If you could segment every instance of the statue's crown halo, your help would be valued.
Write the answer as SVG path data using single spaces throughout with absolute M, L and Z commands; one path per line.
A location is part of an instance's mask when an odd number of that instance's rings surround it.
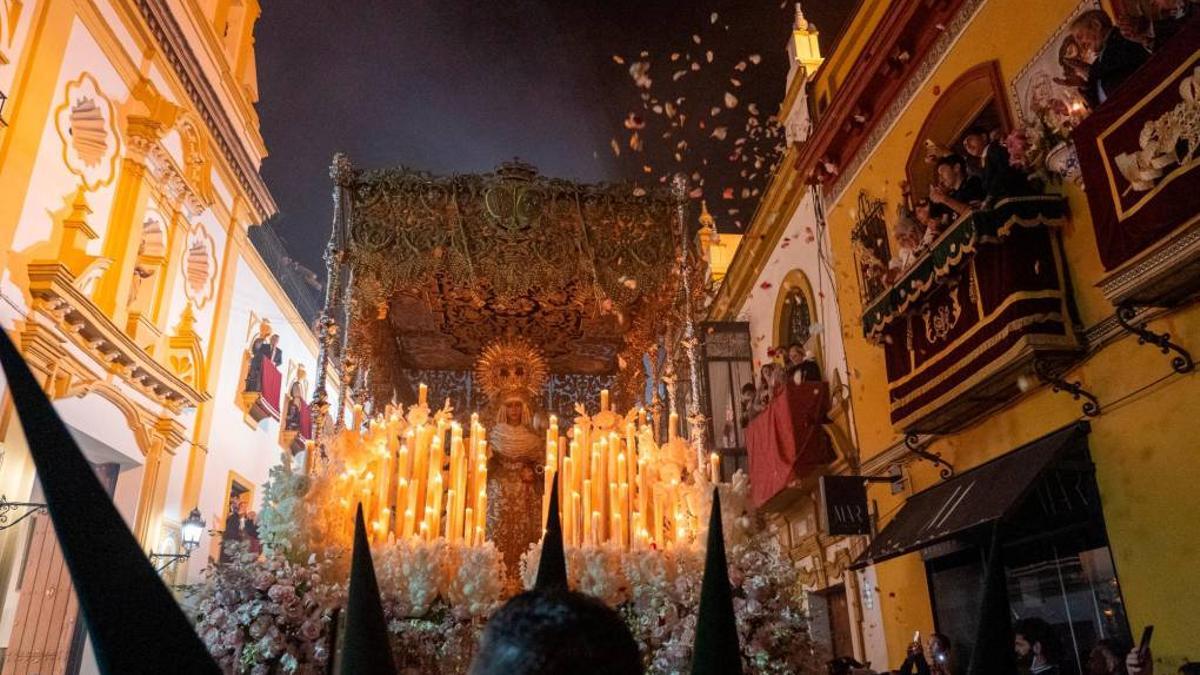
M 476 376 L 479 386 L 491 400 L 496 401 L 515 395 L 525 398 L 536 396 L 546 381 L 548 374 L 548 365 L 542 351 L 525 338 L 514 336 L 495 340 L 483 349 L 476 365 Z

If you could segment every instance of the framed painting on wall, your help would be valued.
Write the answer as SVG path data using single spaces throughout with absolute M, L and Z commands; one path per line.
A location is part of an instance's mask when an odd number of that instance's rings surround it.
M 1102 9 L 1099 0 L 1082 0 L 1064 20 L 1059 28 L 1011 82 L 1012 98 L 1023 126 L 1031 126 L 1041 119 L 1053 130 L 1064 134 L 1086 113 L 1087 105 L 1081 90 L 1087 79 L 1087 70 L 1093 57 L 1082 50 L 1068 30 L 1072 21 L 1085 11 Z

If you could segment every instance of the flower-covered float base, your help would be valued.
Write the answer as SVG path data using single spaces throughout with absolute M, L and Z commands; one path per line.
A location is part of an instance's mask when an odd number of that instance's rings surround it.
M 362 494 L 373 478 L 369 471 L 356 470 L 373 451 L 352 432 L 342 431 L 330 446 L 329 461 L 309 476 L 293 471 L 287 461 L 272 470 L 264 491 L 259 531 L 264 546 L 261 554 L 234 548 L 230 561 L 209 567 L 202 583 L 187 589 L 186 599 L 200 635 L 222 668 L 233 673 L 323 673 L 328 665 L 346 599 L 353 506 L 346 494 Z M 397 664 L 402 673 L 466 674 L 487 620 L 506 600 L 506 571 L 501 554 L 490 541 L 475 544 L 438 538 L 377 536 L 371 550 Z M 661 550 L 648 545 L 624 547 L 610 543 L 565 549 L 570 588 L 601 598 L 624 617 L 641 650 L 647 673 L 689 672 L 703 570 L 705 531 L 713 486 L 698 472 L 686 472 L 677 515 L 687 534 Z M 814 670 L 797 577 L 786 553 L 749 510 L 749 482 L 740 471 L 730 484 L 721 484 L 728 564 L 746 673 L 802 673 Z M 523 587 L 532 587 L 541 545 L 535 543 L 523 557 L 519 574 Z

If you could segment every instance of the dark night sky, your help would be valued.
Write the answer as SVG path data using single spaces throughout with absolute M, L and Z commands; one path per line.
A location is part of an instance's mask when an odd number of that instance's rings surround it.
M 622 120 L 641 103 L 626 67 L 613 63 L 613 53 L 636 59 L 641 50 L 649 50 L 656 97 L 686 95 L 703 110 L 721 99 L 734 62 L 760 52 L 763 63 L 738 76 L 744 84 L 737 92 L 743 104 L 754 100 L 767 115 L 776 111 L 785 87 L 786 45 L 794 9 L 775 0 L 710 0 L 701 3 L 678 0 L 510 0 L 506 2 L 450 0 L 313 0 L 265 3 L 256 36 L 262 133 L 270 150 L 262 171 L 281 211 L 272 223 L 300 261 L 318 271 L 332 213 L 327 168 L 334 151 L 345 151 L 358 167 L 405 165 L 438 173 L 491 171 L 499 162 L 517 156 L 536 165 L 543 174 L 587 181 L 638 179 L 645 158 L 624 152 L 618 160 L 609 148 L 611 137 L 623 143 L 629 137 Z M 807 0 L 805 14 L 820 27 L 823 47 L 828 49 L 853 0 Z M 695 152 L 708 158 L 706 197 L 713 206 L 717 184 L 731 184 L 738 170 L 720 167 L 729 149 L 704 146 Z M 697 76 L 672 85 L 669 52 L 688 52 L 701 61 L 709 48 L 716 56 Z M 666 142 L 647 141 L 646 154 L 669 156 Z M 753 203 L 739 205 L 746 221 Z M 703 46 L 694 45 L 691 35 L 700 34 Z

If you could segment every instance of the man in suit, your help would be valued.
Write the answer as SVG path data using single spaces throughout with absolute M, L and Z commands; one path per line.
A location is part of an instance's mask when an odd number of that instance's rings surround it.
M 992 206 L 997 201 L 1006 197 L 1028 193 L 1028 181 L 1022 173 L 1011 166 L 1009 153 L 999 141 L 993 139 L 991 134 L 982 128 L 976 127 L 967 131 L 962 140 L 963 149 L 970 156 L 978 160 L 982 170 L 981 177 L 985 198 L 984 204 L 985 208 Z
M 1116 29 L 1107 13 L 1100 9 L 1084 11 L 1072 22 L 1070 28 L 1071 34 L 1084 52 L 1094 54 L 1083 93 L 1093 108 L 1103 103 L 1116 92 L 1126 79 L 1148 59 L 1149 53 L 1143 46 L 1126 38 Z

